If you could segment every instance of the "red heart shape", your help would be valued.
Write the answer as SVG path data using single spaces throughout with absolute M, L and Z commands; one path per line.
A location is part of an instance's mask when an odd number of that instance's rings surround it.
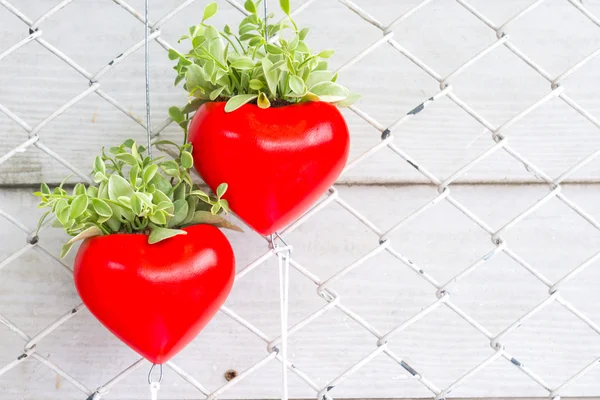
M 205 103 L 198 109 L 189 127 L 189 139 L 192 144 L 195 167 L 200 175 L 213 191 L 224 181 L 230 185 L 224 198 L 228 200 L 233 211 L 252 228 L 263 235 L 268 235 L 288 225 L 308 209 L 335 181 L 344 168 L 349 152 L 349 133 L 344 118 L 335 106 L 321 102 L 302 103 L 278 108 L 261 109 L 257 106 L 248 104 L 230 113 L 224 112 L 225 102 Z
M 134 350 L 154 364 L 161 364 L 167 361 L 189 343 L 211 319 L 224 302 L 232 286 L 235 273 L 235 266 L 233 250 L 224 234 L 212 225 L 196 225 L 184 229 L 188 235 L 179 235 L 154 244 L 148 244 L 148 236 L 140 234 L 115 234 L 90 238 L 84 241 L 76 256 L 74 270 L 75 285 L 83 302 L 97 319 L 116 336 Z

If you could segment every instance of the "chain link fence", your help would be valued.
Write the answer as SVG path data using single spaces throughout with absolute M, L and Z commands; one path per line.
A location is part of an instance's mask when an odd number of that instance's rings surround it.
M 588 153 L 557 173 L 549 174 L 511 144 L 511 129 L 551 101 L 560 101 L 599 130 L 600 119 L 570 95 L 565 80 L 593 61 L 600 53 L 598 48 L 558 73 L 551 73 L 515 43 L 511 35 L 511 25 L 535 12 L 536 7 L 554 0 L 535 0 L 521 7 L 509 17 L 496 21 L 479 11 L 474 0 L 457 0 L 453 2 L 486 27 L 494 39 L 449 73 L 442 74 L 405 47 L 394 31 L 416 14 L 429 12 L 432 0 L 413 2 L 390 23 L 384 24 L 369 12 L 372 5 L 365 1 L 338 0 L 340 4 L 358 16 L 352 23 L 366 24 L 382 33 L 380 38 L 364 48 L 356 48 L 353 57 L 338 68 L 340 72 L 349 70 L 381 47 L 396 52 L 426 74 L 440 88 L 424 95 L 421 103 L 385 124 L 365 110 L 360 102 L 349 110 L 372 127 L 371 135 L 381 137 L 377 143 L 352 159 L 343 174 L 356 170 L 381 152 L 392 152 L 394 166 L 412 168 L 429 184 L 426 201 L 401 218 L 390 214 L 386 228 L 368 218 L 370 203 L 357 204 L 334 185 L 324 198 L 271 242 L 258 243 L 255 234 L 248 233 L 262 254 L 237 272 L 235 285 L 240 285 L 250 273 L 271 262 L 279 261 L 282 332 L 272 335 L 253 322 L 253 315 L 241 315 L 226 305 L 220 312 L 256 337 L 255 345 L 264 355 L 218 388 L 205 385 L 202 375 L 181 365 L 177 359 L 166 364 L 166 374 L 179 377 L 209 400 L 231 396 L 233 386 L 242 384 L 258 371 L 269 369 L 274 385 L 285 399 L 288 395 L 288 379 L 300 382 L 319 400 L 335 397 L 340 388 L 360 376 L 362 370 L 383 358 L 390 360 L 390 367 L 423 387 L 422 395 L 437 399 L 449 397 L 455 389 L 475 379 L 493 364 L 504 363 L 552 399 L 568 393 L 569 387 L 593 371 L 600 362 L 600 353 L 592 354 L 591 359 L 579 360 L 580 368 L 568 370 L 568 377 L 557 384 L 547 382 L 544 376 L 524 362 L 520 354 L 507 344 L 508 338 L 543 310 L 557 304 L 594 332 L 600 335 L 600 325 L 562 294 L 562 288 L 588 268 L 599 267 L 600 245 L 596 241 L 593 254 L 582 262 L 568 266 L 567 272 L 557 279 L 546 277 L 540 268 L 523 256 L 506 238 L 508 233 L 551 201 L 557 200 L 574 212 L 584 225 L 600 232 L 600 224 L 593 214 L 598 210 L 585 209 L 565 188 L 564 183 L 597 160 L 600 150 L 581 143 Z M 143 39 L 130 46 L 100 69 L 92 72 L 62 51 L 60 42 L 46 39 L 45 24 L 57 14 L 83 0 L 63 0 L 36 18 L 30 17 L 17 1 L 0 0 L 0 4 L 8 13 L 21 21 L 25 35 L 13 43 L 1 43 L 0 64 L 10 62 L 10 56 L 23 47 L 36 43 L 80 75 L 81 91 L 34 125 L 27 122 L 27 115 L 20 115 L 0 102 L 0 111 L 27 133 L 27 138 L 0 156 L 0 164 L 10 165 L 18 156 L 36 149 L 74 173 L 81 181 L 90 182 L 89 175 L 61 152 L 45 143 L 44 133 L 58 117 L 89 96 L 97 96 L 145 130 L 145 122 L 103 88 L 105 82 L 122 62 L 142 51 Z M 431 300 L 407 319 L 386 330 L 377 329 L 368 318 L 356 312 L 333 287 L 382 254 L 390 255 L 396 268 L 411 271 L 431 289 Z M 445 203 L 465 216 L 490 238 L 489 248 L 449 279 L 441 279 L 416 260 L 407 258 L 402 242 L 392 241 L 391 236 Z M 487 344 L 486 355 L 446 385 L 431 377 L 417 361 L 408 361 L 402 352 L 392 346 L 395 340 L 415 323 L 445 308 L 470 325 Z M 489 330 L 453 299 L 452 292 L 455 287 L 498 257 L 511 259 L 547 289 L 547 296 L 500 329 Z M 425 119 L 435 104 L 443 99 L 451 101 L 482 128 L 489 143 L 484 150 L 442 178 L 395 140 L 410 119 Z M 492 123 L 457 92 L 457 82 L 489 54 L 505 48 L 547 84 L 547 92 L 500 123 Z M 0 314 L 0 323 L 22 341 L 0 365 L 0 378 L 28 363 L 56 372 L 57 382 L 68 382 L 81 393 L 81 398 L 112 398 L 110 393 L 149 364 L 140 359 L 112 374 L 99 372 L 93 386 L 84 384 L 69 367 L 53 360 L 44 351 L 44 343 L 50 339 L 69 341 L 70 325 L 86 309 L 80 303 L 41 329 L 27 328 Z M 505 153 L 514 164 L 524 167 L 531 175 L 531 181 L 544 183 L 548 190 L 499 225 L 490 223 L 454 194 L 455 183 L 498 153 Z M 296 256 L 292 232 L 311 233 L 300 228 L 337 205 L 371 234 L 373 240 L 368 251 L 331 274 L 324 275 Z M 353 329 L 370 336 L 371 350 L 341 370 L 331 371 L 324 385 L 322 377 L 311 376 L 304 366 L 290 362 L 295 349 L 286 342 L 308 326 L 328 318 L 334 311 L 343 314 L 345 320 L 354 321 Z M 0 261 L 0 281 L 4 268 L 34 252 L 53 267 L 71 274 L 71 264 L 58 258 L 52 238 L 45 229 L 38 239 L 25 219 L 26 209 L 19 215 L 0 208 L 0 216 L 10 223 L 8 230 L 23 231 L 27 236 L 27 242 Z M 287 301 L 289 278 L 293 281 L 302 276 L 313 284 L 301 295 L 306 298 L 313 296 L 319 300 L 317 310 L 287 325 Z M 185 0 L 151 23 L 150 39 L 164 49 L 164 58 L 171 44 L 164 39 L 163 28 L 176 15 L 186 12 L 197 0 Z M 555 0 L 577 12 L 600 31 L 600 19 L 580 0 Z M 132 1 L 112 0 L 117 6 L 113 13 L 128 13 L 143 27 L 143 12 Z M 312 12 L 325 0 L 307 0 L 297 6 L 294 15 Z M 163 135 L 173 122 L 167 118 L 163 123 L 153 125 L 153 137 Z M 219 6 L 245 13 L 243 7 L 234 0 L 225 0 Z M 30 398 L 10 390 L 11 382 L 0 398 Z M 589 86 L 598 86 L 600 74 L 596 74 Z M 586 300 L 597 303 L 600 299 L 596 293 Z M 335 336 L 337 332 L 323 332 L 323 336 Z M 590 182 L 598 182 L 598 176 L 591 175 Z M 587 189 L 590 193 L 599 189 L 592 185 Z M 281 372 L 273 368 L 273 364 L 282 366 Z M 437 251 L 435 242 L 428 249 Z M 559 359 L 555 368 L 562 368 Z

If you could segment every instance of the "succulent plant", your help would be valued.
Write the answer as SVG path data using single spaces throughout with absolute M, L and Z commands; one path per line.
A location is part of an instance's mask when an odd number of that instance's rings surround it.
M 223 218 L 220 213 L 229 211 L 228 202 L 222 198 L 228 187 L 224 182 L 216 189 L 216 196 L 207 194 L 194 184 L 189 172 L 193 165 L 190 143 L 180 146 L 170 141 L 157 141 L 155 145 L 175 146 L 179 155 L 176 159 L 166 160 L 162 157 L 152 158 L 146 154 L 147 150 L 143 146 L 139 146 L 130 138 L 117 147 L 111 147 L 107 154 L 103 148 L 101 155 L 95 157 L 92 175 L 97 186 L 77 183 L 69 193 L 64 187 L 67 178 L 57 187 L 52 190 L 43 182 L 40 191 L 33 194 L 41 199 L 38 207 L 49 209 L 39 221 L 38 231 L 46 218 L 53 213 L 57 217 L 52 226 L 63 228 L 72 237 L 62 248 L 61 257 L 65 256 L 76 241 L 95 236 L 119 233 L 147 233 L 149 243 L 155 243 L 176 235 L 186 234 L 182 227 L 204 223 L 237 230 L 241 229 Z
M 213 2 L 205 7 L 202 22 L 189 28 L 189 33 L 179 40 L 191 41 L 192 49 L 186 54 L 182 54 L 173 49 L 168 52 L 171 60 L 179 60 L 174 68 L 177 72 L 175 85 L 184 82 L 184 87 L 190 94 L 190 103 L 180 111 L 180 115 L 195 111 L 205 101 L 227 100 L 225 111 L 230 112 L 254 100 L 260 108 L 268 108 L 276 101 L 284 104 L 314 101 L 330 102 L 339 106 L 348 106 L 359 98 L 337 83 L 337 74 L 328 70 L 327 60 L 334 52 L 327 49 L 314 54 L 305 42 L 309 28 L 300 29 L 291 16 L 289 0 L 280 0 L 280 7 L 287 16 L 278 23 L 269 23 L 274 14 L 267 15 L 267 22 L 258 15 L 261 1 L 246 0 L 244 6 L 249 15 L 240 22 L 237 34 L 227 25 L 221 30 L 205 22 L 218 12 L 218 4 Z

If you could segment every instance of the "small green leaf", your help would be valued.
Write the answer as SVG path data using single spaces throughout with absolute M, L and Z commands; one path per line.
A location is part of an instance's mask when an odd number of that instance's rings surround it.
M 262 63 L 263 69 L 269 90 L 272 96 L 275 97 L 277 96 L 277 88 L 279 80 L 279 73 L 277 70 L 273 69 L 273 65 L 269 59 L 265 58 Z
M 206 21 L 207 20 L 216 14 L 218 10 L 218 4 L 215 2 L 211 3 L 210 3 L 204 8 L 204 12 L 202 22 Z
M 209 202 L 210 200 L 210 198 L 208 194 L 201 190 L 197 189 L 198 190 L 192 190 L 190 193 L 190 195 L 196 196 L 205 202 Z
M 35 234 L 37 235 L 39 232 L 44 221 L 47 217 L 47 216 L 51 214 L 52 211 L 46 211 L 39 220 L 37 226 L 37 228 Z M 59 220 L 58 222 L 60 222 Z
M 320 101 L 320 97 L 313 93 L 312 94 L 309 90 L 303 98 L 302 96 L 302 101 L 307 102 L 316 102 Z
M 68 244 L 72 244 L 78 241 L 84 240 L 91 237 L 98 236 L 103 234 L 102 230 L 101 230 L 98 226 L 94 225 L 84 230 L 76 236 L 70 239 L 67 243 Z
M 130 197 L 132 196 L 134 191 L 129 182 L 119 175 L 115 174 L 110 176 L 108 183 L 108 191 L 109 199 L 116 201 L 118 198 L 123 196 Z
M 299 77 L 295 75 L 290 75 L 289 78 L 289 86 L 290 88 L 295 94 L 302 95 L 306 92 L 306 88 L 303 80 Z
M 361 98 L 361 95 L 360 95 L 356 93 L 350 93 L 347 98 L 338 102 L 335 102 L 335 105 L 339 107 L 348 107 L 352 105 Z
M 179 107 L 173 106 L 169 108 L 168 112 L 169 116 L 174 122 L 179 123 L 183 122 L 185 119 L 185 117 L 182 111 L 178 108 Z
M 298 47 L 299 43 L 300 40 L 298 36 L 295 36 L 290 42 L 287 47 L 287 49 L 288 51 L 293 53 L 296 49 Z
M 219 203 L 215 203 L 211 208 L 211 213 L 216 215 L 217 214 L 218 214 L 221 209 L 221 205 Z
M 297 48 L 296 49 L 296 53 L 301 53 L 306 54 L 310 53 L 310 50 L 308 46 L 305 42 L 301 40 L 298 44 Z
M 96 156 L 94 162 L 94 171 L 96 172 L 100 172 L 103 174 L 105 173 L 106 169 L 105 164 L 101 157 L 100 156 Z
M 168 222 L 167 227 L 171 228 L 180 225 L 184 221 L 187 216 L 188 212 L 188 202 L 184 199 L 180 199 L 174 202 L 174 215 Z
M 242 34 L 239 39 L 243 42 L 245 41 L 252 40 L 258 38 L 262 39 L 262 36 L 255 33 L 245 33 L 247 34 Z
M 212 101 L 213 101 L 219 97 L 225 88 L 225 86 L 222 86 L 212 91 L 209 95 L 209 99 Z
M 64 207 L 66 208 L 61 209 L 56 212 L 56 216 L 59 221 L 64 225 L 67 225 L 69 221 L 69 207 Z
M 279 54 L 283 54 L 283 49 L 273 44 L 269 43 L 268 43 L 266 44 L 265 45 L 266 51 L 271 54 L 275 54 L 275 55 Z
M 113 232 L 117 232 L 119 231 L 122 224 L 121 223 L 119 216 L 115 215 L 111 216 L 106 222 L 106 223 L 112 231 Z M 117 214 L 120 215 L 120 214 L 121 213 Z
M 113 213 L 111 208 L 110 207 L 106 202 L 101 199 L 96 198 L 92 198 L 91 201 L 92 207 L 97 214 L 104 217 L 111 217 Z
M 185 199 L 187 197 L 186 194 L 186 185 L 178 185 L 175 189 L 173 193 L 173 200 Z
M 137 193 L 135 193 L 130 199 L 130 206 L 132 210 L 136 215 L 140 215 L 142 212 L 142 208 L 143 206 L 141 201 L 138 196 L 137 198 Z
M 171 48 L 168 51 L 168 58 L 171 60 L 175 60 L 181 57 L 181 56 L 175 49 Z
M 217 227 L 228 229 L 239 232 L 243 233 L 244 232 L 242 228 L 224 218 L 222 218 L 222 219 L 219 223 L 211 224 Z
M 289 16 L 290 14 L 290 1 L 288 0 L 280 0 L 280 6 L 282 10 L 285 14 Z
M 164 210 L 168 212 L 168 213 L 172 213 L 172 212 L 174 208 L 173 203 L 169 200 L 163 200 L 156 205 L 156 211 L 160 210 Z
M 107 179 L 106 175 L 101 172 L 96 172 L 94 175 L 93 179 L 95 183 L 99 183 Z
M 318 56 L 322 58 L 329 58 L 334 55 L 334 50 L 324 50 L 319 53 Z
M 228 184 L 224 182 L 225 183 L 222 183 L 217 187 L 216 192 L 217 196 L 219 199 L 224 195 L 228 188 Z
M 186 225 L 192 219 L 198 203 L 198 198 L 194 196 L 189 196 L 186 200 L 188 204 L 188 211 L 186 216 L 182 222 L 181 225 Z
M 238 95 L 233 97 L 229 99 L 225 107 L 225 112 L 230 112 L 235 110 L 255 99 L 257 99 L 258 95 L 254 94 L 247 94 L 243 95 Z
M 86 189 L 84 185 L 80 183 L 77 183 L 74 188 L 73 190 L 73 194 L 74 196 L 81 195 L 86 193 Z
M 193 164 L 193 158 L 191 154 L 187 151 L 183 151 L 181 154 L 181 164 L 183 168 L 188 169 L 192 168 Z
M 139 165 L 137 164 L 136 164 L 130 169 L 129 174 L 129 180 L 133 186 L 137 186 L 138 177 L 140 169 Z
M 183 109 L 182 111 L 184 114 L 188 114 L 194 112 L 203 104 L 207 102 L 207 100 L 205 99 L 199 99 L 197 98 L 188 103 Z
M 252 14 L 256 14 L 257 12 L 256 6 L 252 0 L 246 0 L 244 4 L 244 6 L 245 10 Z
M 81 194 L 74 198 L 70 206 L 69 215 L 69 219 L 74 219 L 80 216 L 86 209 L 88 205 L 88 198 L 86 194 Z
M 138 161 L 135 156 L 129 153 L 120 153 L 122 154 L 117 154 L 115 157 L 116 159 L 124 162 L 130 165 L 137 165 Z
M 319 61 L 317 65 L 313 70 L 317 71 L 324 70 L 328 70 L 328 63 L 325 61 Z
M 143 146 L 137 146 L 137 145 L 134 141 L 134 144 L 131 149 L 131 153 L 138 161 L 140 158 L 139 151 L 143 151 L 145 150 Z M 139 149 L 141 150 L 138 150 Z
M 153 178 L 150 180 L 149 184 L 154 185 L 158 192 L 163 194 L 168 192 L 171 190 L 172 186 L 167 178 L 160 174 L 155 174 Z M 155 204 L 159 204 L 157 203 L 155 202 Z
M 196 211 L 193 218 L 187 225 L 206 224 L 213 224 L 220 223 L 224 218 L 218 215 L 215 215 L 208 211 Z
M 151 164 L 144 168 L 142 175 L 144 184 L 148 184 L 154 177 L 156 173 L 158 170 L 158 166 L 155 164 Z
M 219 202 L 219 203 L 225 212 L 228 213 L 230 212 L 230 209 L 228 201 L 224 199 L 220 199 Z
M 233 62 L 231 63 L 231 67 L 240 70 L 249 70 L 254 68 L 255 64 L 251 58 L 247 57 L 240 57 Z
M 167 223 L 166 216 L 164 210 L 159 210 L 161 211 L 158 211 L 154 214 L 149 216 L 150 220 L 154 223 L 159 225 L 163 225 Z
M 97 197 L 98 195 L 98 188 L 95 186 L 88 186 L 86 193 L 88 197 Z
M 335 74 L 333 72 L 327 71 L 312 71 L 309 75 L 307 80 L 306 81 L 306 87 L 311 88 L 316 84 L 321 82 L 325 82 L 332 81 L 333 78 Z
M 171 229 L 159 227 L 154 227 L 151 232 L 148 239 L 148 244 L 154 244 L 166 239 L 179 235 L 186 235 L 187 233 L 186 231 L 178 229 Z
M 264 92 L 260 92 L 259 96 L 257 100 L 257 104 L 259 108 L 264 109 L 269 108 L 271 105 L 269 100 L 267 96 Z
M 188 67 L 185 75 L 186 83 L 186 90 L 191 91 L 198 87 L 202 87 L 206 82 L 206 78 L 205 78 L 203 69 L 197 64 L 193 64 Z
M 137 192 L 136 195 L 139 199 L 149 207 L 152 207 L 153 205 L 152 200 L 152 196 L 153 195 L 142 192 Z
M 67 243 L 63 245 L 61 249 L 60 258 L 64 258 L 69 252 L 73 245 L 73 243 Z
M 239 35 L 242 35 L 247 34 L 251 32 L 258 32 L 257 26 L 250 24 L 247 25 L 241 26 L 239 30 Z
M 160 166 L 164 172 L 167 176 L 175 177 L 179 177 L 180 175 L 180 171 L 179 166 L 175 161 L 171 160 L 170 160 L 160 164 Z M 158 176 L 160 175 L 155 175 Z
M 321 101 L 328 102 L 337 102 L 343 100 L 347 98 L 349 94 L 348 90 L 342 86 L 336 83 L 332 82 L 321 82 L 312 86 L 309 91 L 319 97 Z
M 45 183 L 41 183 L 41 189 L 40 189 L 42 194 L 46 195 L 50 195 L 51 193 L 51 192 L 47 184 Z
M 122 211 L 125 213 L 126 211 L 125 209 L 131 209 L 131 199 L 133 196 L 131 197 L 125 196 L 121 196 L 117 199 L 120 204 L 126 208 Z M 131 218 L 126 218 L 128 219 L 132 219 L 133 217 Z
M 258 79 L 251 79 L 249 82 L 249 87 L 253 90 L 261 90 L 264 86 L 263 82 Z
M 248 43 L 249 46 L 254 47 L 264 43 L 264 38 L 261 36 L 256 36 L 251 39 L 250 40 Z
M 298 36 L 301 41 L 303 41 L 306 37 L 310 29 L 311 28 L 304 28 L 299 32 Z

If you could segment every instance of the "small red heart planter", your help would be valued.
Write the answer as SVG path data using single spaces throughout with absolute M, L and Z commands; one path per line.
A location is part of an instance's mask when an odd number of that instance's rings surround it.
M 249 104 L 229 113 L 224 112 L 225 102 L 215 102 L 202 105 L 195 114 L 189 128 L 189 140 L 193 145 L 194 167 L 213 191 L 223 182 L 228 182 L 228 189 L 224 197 L 229 201 L 231 208 L 239 217 L 260 234 L 268 235 L 288 225 L 304 213 L 335 181 L 343 170 L 348 157 L 350 141 L 348 129 L 344 118 L 335 106 L 322 102 L 303 103 L 277 108 L 261 109 L 257 106 Z
M 216 227 L 208 225 L 196 225 L 184 229 L 188 235 L 179 235 L 154 244 L 147 244 L 148 236 L 140 234 L 115 234 L 95 237 L 85 240 L 77 253 L 74 269 L 75 284 L 82 300 L 94 316 L 118 338 L 152 363 L 159 364 L 166 362 L 190 342 L 210 320 L 224 302 L 231 289 L 235 273 L 235 264 L 233 251 L 225 235 Z

